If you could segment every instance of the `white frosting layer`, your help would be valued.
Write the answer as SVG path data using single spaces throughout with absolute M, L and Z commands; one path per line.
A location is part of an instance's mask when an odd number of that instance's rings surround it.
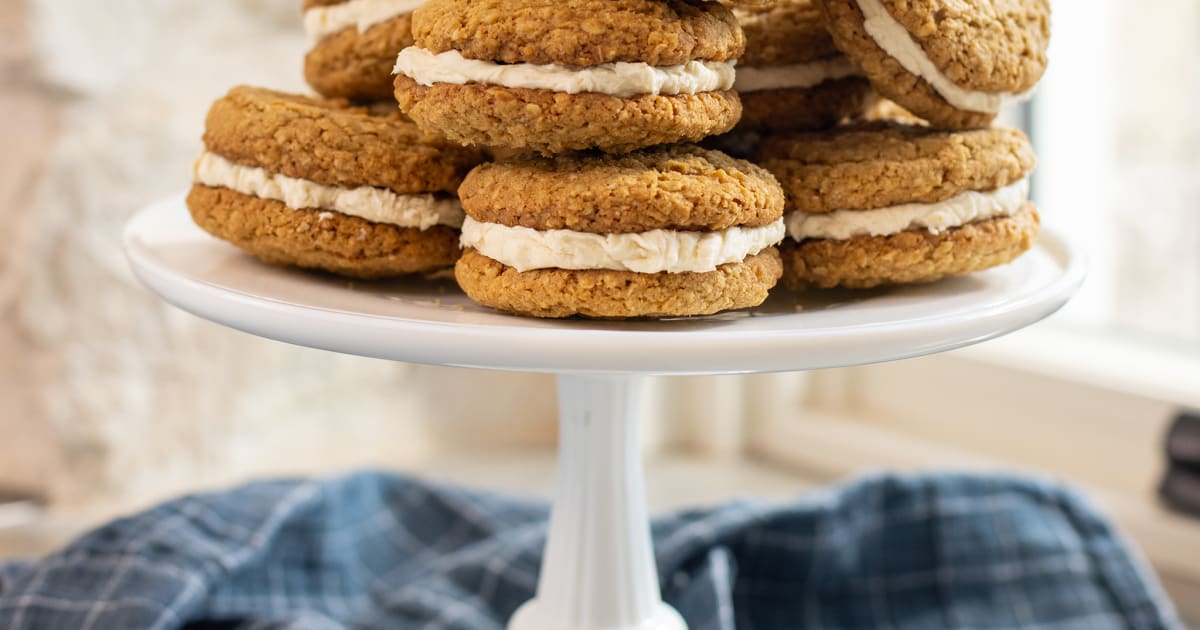
M 657 67 L 642 63 L 618 62 L 586 67 L 563 66 L 554 64 L 504 64 L 465 58 L 456 50 L 436 54 L 413 45 L 399 52 L 394 73 L 406 75 L 425 87 L 440 83 L 458 84 L 479 83 L 513 88 L 542 89 L 571 94 L 588 92 L 605 94 L 625 98 L 644 94 L 663 95 L 691 94 L 730 89 L 735 81 L 734 62 L 692 61 L 680 66 Z
M 398 16 L 412 12 L 423 4 L 425 0 L 349 0 L 338 4 L 316 7 L 307 10 L 304 15 L 304 28 L 310 40 L 318 41 L 348 28 L 355 27 L 361 33 L 376 25 Z
M 840 210 L 824 213 L 791 212 L 786 218 L 789 235 L 795 240 L 814 238 L 843 240 L 858 236 L 885 236 L 911 230 L 925 229 L 932 233 L 937 233 L 973 222 L 1013 214 L 1028 200 L 1029 179 L 1022 179 L 1012 184 L 989 192 L 968 191 L 935 203 L 913 203 L 869 210 Z
M 519 271 L 545 268 L 626 270 L 641 273 L 713 272 L 720 265 L 741 261 L 781 241 L 787 231 L 782 219 L 764 227 L 750 228 L 735 227 L 715 232 L 686 232 L 663 230 L 622 234 L 599 234 L 560 230 L 541 231 L 523 227 L 514 227 L 476 221 L 468 216 L 463 225 L 461 244 Z
M 755 67 L 742 67 L 737 69 L 734 88 L 740 92 L 751 92 L 774 89 L 807 88 L 815 86 L 826 81 L 861 75 L 861 71 L 844 55 L 807 63 L 790 65 Z
M 997 113 L 1005 102 L 1027 99 L 1033 91 L 1022 94 L 994 93 L 971 90 L 958 86 L 937 67 L 906 28 L 890 15 L 880 0 L 856 0 L 864 16 L 864 29 L 882 50 L 895 59 L 909 72 L 925 80 L 951 105 L 962 110 L 992 114 Z
M 431 194 L 400 194 L 387 189 L 371 187 L 343 188 L 327 186 L 310 181 L 269 173 L 263 169 L 237 164 L 210 152 L 204 152 L 194 166 L 195 183 L 213 187 L 224 187 L 243 194 L 281 202 L 293 209 L 314 209 L 329 210 L 359 217 L 370 221 L 426 230 L 436 225 L 461 226 L 464 216 L 458 199 L 444 199 Z

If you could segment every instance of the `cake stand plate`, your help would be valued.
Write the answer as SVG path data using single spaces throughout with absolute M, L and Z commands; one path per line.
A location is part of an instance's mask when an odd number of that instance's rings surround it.
M 1083 257 L 1055 233 L 1044 233 L 1033 250 L 1009 266 L 923 286 L 863 291 L 828 291 L 797 295 L 780 291 L 759 308 L 707 317 L 644 321 L 537 320 L 506 315 L 472 304 L 447 277 L 366 283 L 265 265 L 194 226 L 179 196 L 145 208 L 127 224 L 123 242 L 133 270 L 146 285 L 169 302 L 198 316 L 259 336 L 313 348 L 398 361 L 503 370 L 549 372 L 559 375 L 560 431 L 559 477 L 537 597 L 514 615 L 510 630 L 684 630 L 684 621 L 661 600 L 646 511 L 636 419 L 642 376 L 796 371 L 874 363 L 924 355 L 978 343 L 1034 323 L 1065 305 L 1084 278 Z

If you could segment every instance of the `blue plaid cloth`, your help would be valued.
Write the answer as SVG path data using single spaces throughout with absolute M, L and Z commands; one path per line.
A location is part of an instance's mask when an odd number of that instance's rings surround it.
M 373 472 L 329 481 L 281 481 L 257 483 L 223 493 L 188 497 L 100 528 L 44 561 L 0 567 L 0 628 L 50 630 L 227 629 L 424 629 L 501 630 L 516 608 L 534 594 L 547 518 L 546 505 Z M 1153 629 L 1181 627 L 1154 579 L 1103 517 L 1071 491 L 1046 482 L 997 476 L 875 476 L 778 505 L 747 501 L 660 517 L 653 528 L 665 598 L 683 613 L 692 630 L 915 628 Z

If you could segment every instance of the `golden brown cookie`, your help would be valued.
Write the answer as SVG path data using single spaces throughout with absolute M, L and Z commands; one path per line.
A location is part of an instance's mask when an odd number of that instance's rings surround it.
M 776 176 L 788 196 L 788 209 L 809 212 L 825 212 L 841 209 L 871 209 L 912 202 L 936 202 L 968 190 L 989 190 L 1010 184 L 1026 176 L 1034 167 L 1035 157 L 1025 135 L 1014 129 L 992 128 L 955 132 L 887 122 L 872 122 L 821 132 L 772 137 L 759 144 L 759 163 Z
M 459 192 L 468 216 L 463 227 L 464 260 L 455 269 L 461 285 L 471 298 L 500 310 L 542 317 L 655 317 L 696 315 L 758 305 L 781 273 L 775 246 L 784 236 L 782 191 L 768 172 L 749 163 L 694 146 L 672 146 L 621 156 L 596 154 L 521 158 L 507 162 L 481 165 L 468 176 Z
M 568 155 L 552 159 L 533 157 L 480 165 L 465 178 L 459 192 L 465 212 L 479 221 L 544 230 L 561 229 L 598 233 L 629 233 L 660 229 L 687 231 L 716 231 L 735 226 L 760 227 L 780 219 L 784 203 L 777 181 L 763 168 L 718 152 L 686 144 L 647 150 L 623 156 L 591 155 Z
M 716 3 L 703 3 L 686 0 L 431 0 L 417 12 L 413 30 L 418 46 L 435 53 L 457 50 L 466 58 L 509 64 L 551 64 L 586 67 L 616 62 L 644 63 L 653 66 L 674 66 L 697 60 L 722 61 L 739 59 L 745 46 L 743 37 L 730 11 Z
M 478 152 L 451 145 L 424 134 L 391 107 L 385 115 L 378 109 L 356 107 L 343 100 L 321 100 L 240 86 L 212 105 L 204 138 L 206 150 L 197 161 L 188 206 L 198 226 L 269 262 L 325 270 L 354 277 L 371 278 L 434 270 L 451 265 L 457 258 L 462 209 L 453 193 L 466 171 L 482 159 Z
M 743 50 L 744 39 L 730 10 L 719 3 L 682 0 L 432 0 L 413 14 L 414 46 L 401 51 L 396 61 L 395 95 L 403 111 L 421 126 L 436 131 L 457 142 L 553 154 L 575 150 L 598 149 L 616 154 L 659 144 L 693 141 L 731 129 L 742 113 L 733 85 L 733 63 Z
M 877 121 L 824 132 L 769 139 L 760 144 L 761 163 L 779 179 L 786 192 L 788 237 L 782 248 L 786 285 L 792 288 L 871 287 L 886 284 L 929 282 L 1009 262 L 1030 248 L 1038 228 L 1037 212 L 1028 201 L 1028 176 L 1034 165 L 1033 153 L 1021 132 L 999 128 L 953 132 Z
M 970 224 L 939 233 L 924 231 L 906 231 L 890 236 L 862 236 L 844 240 L 819 239 L 800 242 L 788 239 L 780 247 L 784 265 L 783 285 L 790 290 L 841 288 L 871 288 L 883 285 L 927 283 L 951 276 L 962 275 L 1009 263 L 1031 248 L 1038 234 L 1039 216 L 1032 204 L 1027 204 L 1014 215 Z
M 596 93 L 567 94 L 545 90 L 535 90 L 476 84 L 463 85 L 439 83 L 429 87 L 421 86 L 406 76 L 398 75 L 395 80 L 396 97 L 404 111 L 423 128 L 440 130 L 447 138 L 465 145 L 483 145 L 551 155 L 575 150 L 598 149 L 612 153 L 622 153 L 660 144 L 698 141 L 710 135 L 727 131 L 736 124 L 742 110 L 737 94 L 731 90 L 690 95 L 643 95 L 626 98 Z
M 734 13 L 743 29 L 746 40 L 745 52 L 739 60 L 739 67 L 756 67 L 789 65 L 842 56 L 822 23 L 819 10 L 813 5 L 812 0 L 777 0 L 768 4 L 753 8 L 735 8 Z
M 310 38 L 316 42 L 305 58 L 304 72 L 306 80 L 315 91 L 327 97 L 336 97 L 357 100 L 391 100 L 393 92 L 392 71 L 398 52 L 413 43 L 410 13 L 403 13 L 373 24 L 362 30 L 356 25 L 348 25 L 332 33 L 310 32 Z M 326 2 L 318 6 L 306 7 L 306 24 L 329 6 L 350 5 L 355 0 L 344 0 L 340 2 Z
M 743 103 L 743 115 L 737 130 L 770 132 L 820 129 L 832 126 L 845 119 L 861 115 L 874 101 L 874 93 L 857 68 L 837 50 L 821 21 L 819 12 L 810 0 L 778 0 L 760 7 L 735 9 L 735 14 L 744 30 L 746 38 L 746 50 L 739 62 L 736 86 Z
M 860 66 L 877 91 L 935 126 L 945 128 L 969 128 L 986 126 L 994 119 L 1003 101 L 1030 92 L 1044 73 L 1050 33 L 1050 9 L 1048 0 L 815 0 L 836 45 Z
M 728 310 L 748 308 L 761 304 L 783 271 L 778 252 L 772 247 L 737 263 L 724 264 L 712 272 L 643 274 L 625 271 L 543 269 L 521 272 L 471 250 L 465 251 L 455 267 L 456 280 L 468 296 L 480 303 L 502 311 L 542 318 L 559 318 L 575 316 L 612 319 L 647 318 L 706 315 Z
M 440 191 L 453 193 L 467 172 L 482 159 L 478 151 L 456 147 L 438 136 L 425 133 L 392 108 L 385 109 L 358 107 L 339 99 L 324 100 L 240 85 L 213 104 L 206 119 L 205 146 L 211 151 L 243 164 L 258 166 L 289 176 L 332 186 L 371 186 L 385 188 L 401 193 Z
M 291 209 L 281 202 L 241 194 L 229 189 L 195 185 L 186 200 L 193 220 L 206 231 L 269 263 L 321 270 L 356 278 L 373 279 L 437 270 L 453 265 L 460 254 L 458 230 L 447 226 L 435 226 L 425 231 L 370 221 L 344 214 L 313 209 Z

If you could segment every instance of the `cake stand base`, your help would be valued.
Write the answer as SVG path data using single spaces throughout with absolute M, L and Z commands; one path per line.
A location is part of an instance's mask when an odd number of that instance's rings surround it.
M 643 378 L 636 376 L 558 376 L 560 426 L 558 476 L 537 597 L 520 609 L 509 624 L 509 630 L 687 630 L 681 616 L 662 601 L 650 534 L 638 427 Z

